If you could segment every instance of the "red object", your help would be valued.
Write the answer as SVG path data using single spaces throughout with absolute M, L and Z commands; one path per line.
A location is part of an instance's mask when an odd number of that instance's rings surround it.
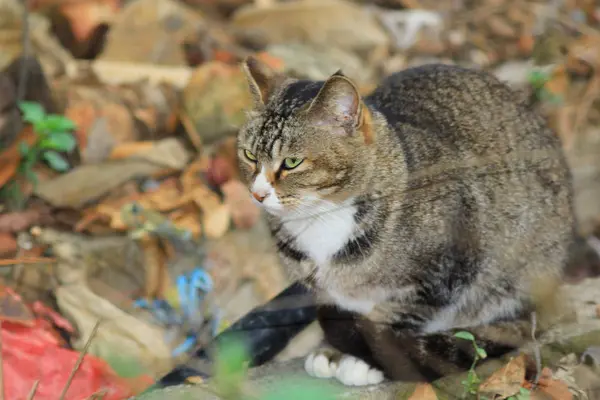
M 62 347 L 48 320 L 36 319 L 32 327 L 12 322 L 3 322 L 1 326 L 4 394 L 5 399 L 17 400 L 26 399 L 36 380 L 40 380 L 35 396 L 35 400 L 56 400 L 65 386 L 79 356 L 78 352 Z M 120 400 L 136 395 L 124 379 L 119 377 L 104 360 L 91 355 L 86 355 L 74 376 L 66 396 L 66 400 L 83 400 L 95 393 L 105 390 L 106 394 L 102 399 L 109 400 Z

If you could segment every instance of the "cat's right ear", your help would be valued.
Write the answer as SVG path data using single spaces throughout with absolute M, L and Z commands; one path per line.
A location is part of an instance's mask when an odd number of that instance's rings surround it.
M 254 103 L 254 107 L 258 109 L 263 108 L 267 103 L 269 98 L 281 80 L 281 75 L 262 62 L 251 56 L 248 56 L 242 63 L 242 67 L 249 85 L 250 91 L 252 95 Z

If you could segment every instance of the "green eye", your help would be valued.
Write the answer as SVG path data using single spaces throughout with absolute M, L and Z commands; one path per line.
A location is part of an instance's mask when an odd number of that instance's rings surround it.
M 256 157 L 249 151 L 248 150 L 244 150 L 244 154 L 246 157 L 247 158 L 252 161 L 255 162 L 257 161 Z
M 284 169 L 293 169 L 300 165 L 303 161 L 303 159 L 299 158 L 285 158 L 283 165 Z

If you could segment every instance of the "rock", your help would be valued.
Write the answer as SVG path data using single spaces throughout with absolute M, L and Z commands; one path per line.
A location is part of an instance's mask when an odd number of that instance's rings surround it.
M 344 73 L 359 84 L 370 83 L 374 80 L 374 72 L 372 68 L 364 63 L 361 58 L 350 52 L 335 47 L 329 48 L 322 46 L 313 46 L 297 43 L 292 43 L 288 44 L 278 44 L 270 45 L 266 50 L 268 53 L 284 61 L 284 71 L 290 75 L 301 79 L 324 80 L 339 69 L 342 68 Z
M 240 67 L 214 61 L 202 65 L 194 71 L 183 93 L 183 105 L 186 113 L 205 144 L 210 143 L 221 137 L 225 134 L 234 132 L 245 120 L 245 111 L 252 105 L 246 79 Z
M 171 0 L 139 0 L 129 3 L 115 19 L 107 37 L 106 45 L 102 54 L 98 59 L 102 60 L 144 62 L 161 65 L 186 65 L 186 60 L 183 48 L 180 44 L 185 38 L 189 34 L 202 23 L 202 17 L 192 9 L 179 2 Z
M 367 12 L 365 8 L 343 0 L 307 0 L 303 1 L 274 3 L 267 7 L 259 7 L 255 5 L 242 7 L 233 15 L 232 22 L 233 27 L 255 31 L 265 36 L 270 44 L 277 44 L 300 43 L 317 46 L 325 43 L 331 48 L 337 47 L 346 50 L 362 52 L 369 52 L 376 48 L 387 47 L 390 41 L 386 33 L 377 20 L 375 16 Z

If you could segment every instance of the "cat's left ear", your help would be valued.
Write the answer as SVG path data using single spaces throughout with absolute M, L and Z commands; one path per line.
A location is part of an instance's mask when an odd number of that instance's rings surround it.
M 357 88 L 355 84 L 339 70 L 328 78 L 319 92 L 308 108 L 307 115 L 311 123 L 320 126 L 331 126 L 334 130 L 342 129 L 348 136 L 359 130 L 364 136 L 367 143 L 372 139 L 370 129 L 370 114 L 368 109 L 364 104 Z

